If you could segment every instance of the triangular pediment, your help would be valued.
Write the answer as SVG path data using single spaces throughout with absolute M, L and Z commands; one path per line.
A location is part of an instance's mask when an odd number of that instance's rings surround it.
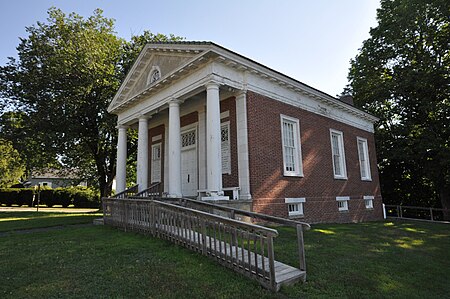
M 197 57 L 202 55 L 207 48 L 202 45 L 197 45 L 193 47 L 186 47 L 186 45 L 182 45 L 178 48 L 172 44 L 169 49 L 163 45 L 153 44 L 147 44 L 141 52 L 108 108 L 110 112 L 123 103 L 143 92 L 153 84 L 159 83 L 157 81 L 162 81 Z M 154 71 L 159 71 L 159 79 L 155 82 L 151 77 Z

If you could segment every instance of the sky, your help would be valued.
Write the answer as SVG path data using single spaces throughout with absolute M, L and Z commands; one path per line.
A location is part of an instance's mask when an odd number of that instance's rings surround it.
M 204 41 L 211 41 L 333 96 L 340 94 L 346 85 L 350 60 L 356 56 L 363 43 L 369 36 L 370 27 L 377 27 L 376 12 L 380 0 L 190 0 L 15 0 L 0 0 L 0 65 L 6 65 L 9 56 L 16 57 L 17 53 L 16 48 L 20 42 L 19 37 L 28 37 L 25 27 L 46 21 L 48 9 L 53 6 L 61 9 L 66 13 L 74 12 L 85 17 L 90 16 L 97 7 L 104 11 L 104 16 L 115 19 L 115 29 L 119 37 L 129 40 L 132 35 L 140 35 L 145 29 L 155 33 L 172 34 L 183 37 L 187 40 Z

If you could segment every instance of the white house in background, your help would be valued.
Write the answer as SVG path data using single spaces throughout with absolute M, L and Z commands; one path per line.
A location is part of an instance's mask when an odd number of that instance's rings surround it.
M 211 42 L 172 42 L 168 43 L 152 43 L 145 46 L 109 106 L 108 111 L 118 116 L 117 175 L 117 193 L 126 189 L 127 127 L 138 127 L 137 183 L 141 192 L 157 181 L 163 184 L 165 193 L 171 197 L 193 197 L 203 200 L 215 200 L 244 203 L 254 211 L 285 217 L 301 218 L 309 222 L 343 222 L 382 219 L 381 197 L 377 172 L 373 124 L 378 119 L 352 106 L 351 99 L 338 99 Z
M 39 186 L 44 186 L 52 188 L 64 187 L 75 186 L 87 186 L 87 182 L 82 180 L 74 174 L 74 170 L 61 170 L 50 168 L 38 170 L 33 171 L 27 181 L 27 185 L 30 187 Z

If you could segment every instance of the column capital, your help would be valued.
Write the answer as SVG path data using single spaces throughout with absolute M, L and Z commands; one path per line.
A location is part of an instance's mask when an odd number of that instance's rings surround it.
M 122 129 L 122 130 L 125 129 L 125 130 L 129 128 L 129 126 L 127 125 L 122 124 L 118 124 L 115 128 L 119 130 Z
M 212 79 L 206 83 L 205 86 L 207 90 L 210 89 L 219 89 L 220 85 L 221 84 L 217 81 L 213 79 Z
M 168 102 L 170 108 L 171 105 L 172 106 L 178 106 L 184 102 L 184 101 L 173 97 L 171 98 L 170 98 Z
M 139 122 L 144 121 L 148 121 L 152 116 L 150 115 L 140 114 L 138 117 Z
M 240 97 L 242 97 L 246 96 L 247 93 L 247 89 L 241 89 L 239 90 L 235 93 L 236 99 Z

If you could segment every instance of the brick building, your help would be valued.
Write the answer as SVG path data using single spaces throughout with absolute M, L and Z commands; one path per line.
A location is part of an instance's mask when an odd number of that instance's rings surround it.
M 137 182 L 141 191 L 158 181 L 162 184 L 166 195 L 172 197 L 190 197 L 244 207 L 263 213 L 292 218 L 299 218 L 307 222 L 346 222 L 382 219 L 382 204 L 377 170 L 373 126 L 376 118 L 352 106 L 352 102 L 337 99 L 236 53 L 210 42 L 178 42 L 174 43 L 153 43 L 145 46 L 107 110 L 118 116 L 117 192 L 124 190 L 126 185 L 127 127 L 138 127 Z

